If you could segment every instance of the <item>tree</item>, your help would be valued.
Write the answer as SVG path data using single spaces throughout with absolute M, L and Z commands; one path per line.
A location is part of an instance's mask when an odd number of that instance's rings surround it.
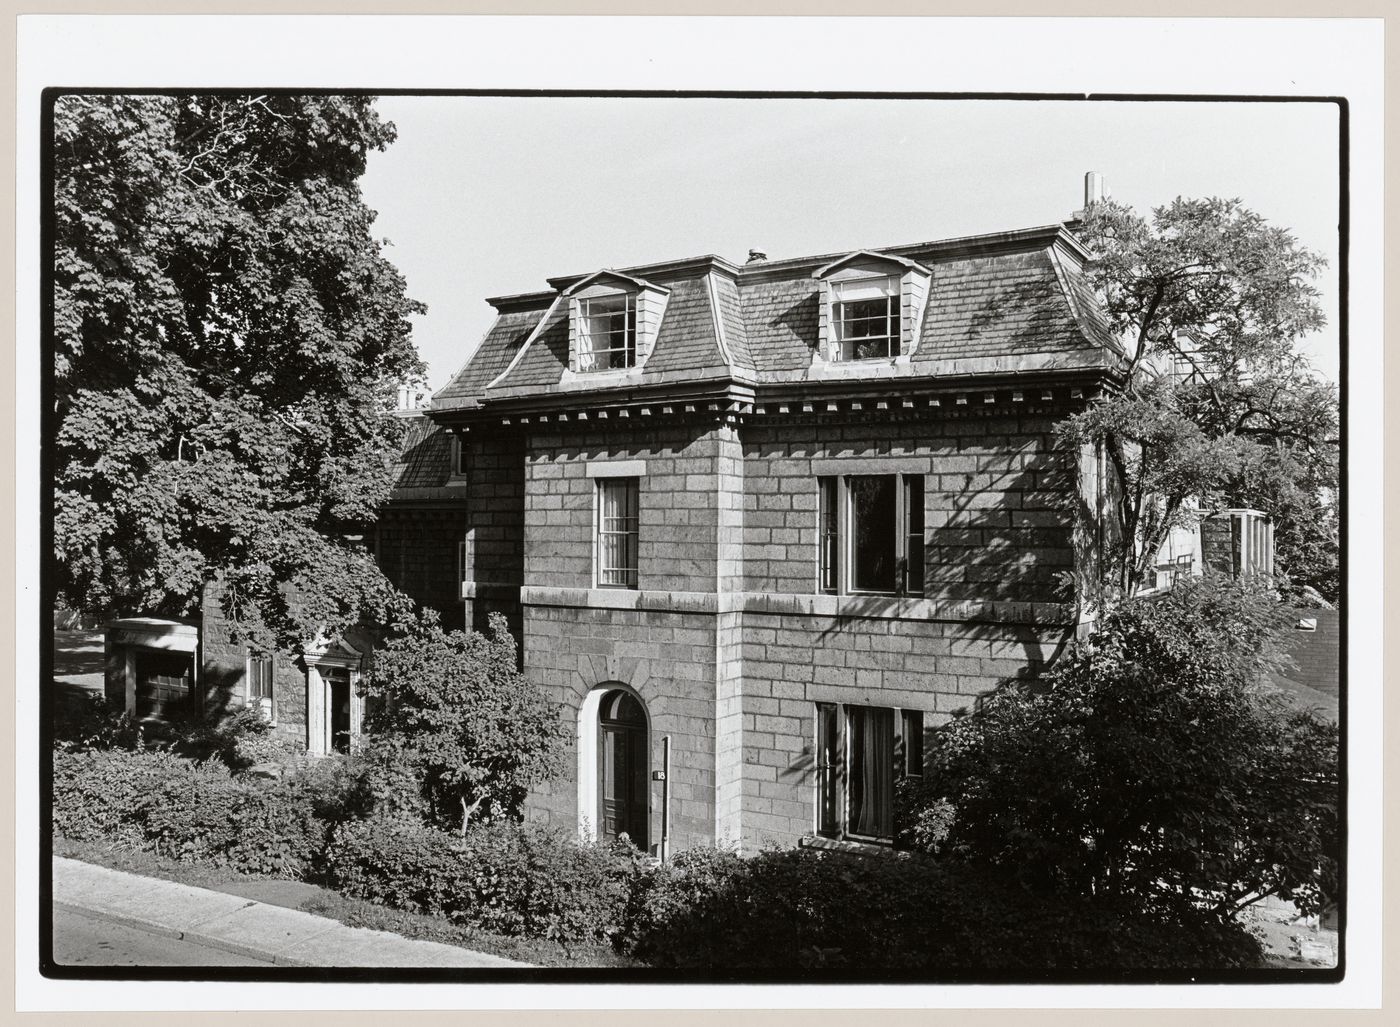
M 1324 262 L 1236 200 L 1178 198 L 1145 220 L 1126 207 L 1105 200 L 1090 206 L 1079 234 L 1092 253 L 1086 273 L 1101 297 L 1109 330 L 1127 342 L 1123 390 L 1066 422 L 1061 431 L 1071 444 L 1101 446 L 1106 457 L 1114 521 L 1105 577 L 1111 592 L 1130 595 L 1143 583 L 1170 528 L 1193 521 L 1197 507 L 1257 505 L 1274 517 L 1277 554 L 1283 570 L 1335 600 L 1337 593 L 1338 396 L 1335 386 L 1320 379 L 1294 349 L 1299 338 L 1324 326 L 1312 280 Z
M 563 771 L 563 758 L 557 708 L 518 669 L 516 644 L 500 614 L 491 616 L 489 636 L 458 631 L 445 632 L 430 619 L 414 631 L 395 638 L 376 654 L 369 692 L 374 701 L 366 717 L 371 758 L 387 754 L 398 767 L 409 772 L 429 804 L 429 820 L 456 824 L 463 833 L 473 817 L 519 819 L 528 788 Z
M 1012 873 L 1036 893 L 1082 896 L 1120 908 L 1184 920 L 1200 915 L 1223 921 L 1272 893 L 1314 912 L 1334 890 L 1339 853 L 1337 729 L 1263 691 L 1263 673 L 1277 661 L 1281 614 L 1276 598 L 1253 583 L 1213 575 L 1179 584 L 1163 595 L 1126 601 L 1109 610 L 1086 641 L 1075 643 L 1041 682 L 1017 684 L 989 696 L 979 709 L 940 732 L 929 752 L 923 789 L 906 799 L 912 810 L 909 837 L 916 845 Z
M 387 623 L 405 615 L 406 605 L 355 540 L 387 497 L 403 424 L 391 416 L 397 384 L 422 372 L 410 338 L 409 316 L 424 309 L 405 296 L 404 280 L 383 255 L 358 186 L 369 153 L 392 142 L 394 127 L 379 120 L 370 98 L 326 96 L 64 96 L 55 100 L 53 126 L 54 555 L 58 592 L 68 604 L 101 615 L 144 613 L 179 617 L 195 611 L 206 585 L 218 582 L 226 611 L 243 634 L 265 644 L 296 645 L 320 633 L 331 637 L 362 618 Z

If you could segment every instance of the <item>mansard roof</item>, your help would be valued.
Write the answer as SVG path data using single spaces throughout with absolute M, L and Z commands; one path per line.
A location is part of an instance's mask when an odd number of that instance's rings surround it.
M 822 381 L 890 378 L 948 382 L 971 376 L 1017 378 L 1048 372 L 1115 373 L 1124 359 L 1082 271 L 1088 254 L 1063 224 L 1012 232 L 738 265 L 713 255 L 630 268 L 548 279 L 549 290 L 490 299 L 498 318 L 463 368 L 433 399 L 433 412 L 439 416 L 506 403 L 517 410 L 537 404 L 543 411 L 569 397 L 627 389 L 629 396 L 734 388 L 754 393 Z M 929 292 L 912 357 L 887 366 L 859 368 L 816 360 L 822 276 L 853 261 L 880 261 L 929 273 Z M 623 377 L 569 374 L 569 294 L 606 275 L 670 292 L 654 348 L 644 365 Z

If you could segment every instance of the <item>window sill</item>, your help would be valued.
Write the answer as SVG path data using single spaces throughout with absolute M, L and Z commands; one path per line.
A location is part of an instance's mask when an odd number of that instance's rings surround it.
M 810 833 L 798 840 L 798 847 L 826 851 L 833 851 L 864 855 L 893 856 L 897 854 L 892 841 L 858 840 L 847 838 L 836 839 Z

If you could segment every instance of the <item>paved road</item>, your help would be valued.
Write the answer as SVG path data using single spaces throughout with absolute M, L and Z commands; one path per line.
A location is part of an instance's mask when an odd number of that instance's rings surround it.
M 57 964 L 71 966 L 235 966 L 258 967 L 275 965 L 269 960 L 261 960 L 188 941 L 149 932 L 96 917 L 55 907 L 53 913 L 53 958 Z

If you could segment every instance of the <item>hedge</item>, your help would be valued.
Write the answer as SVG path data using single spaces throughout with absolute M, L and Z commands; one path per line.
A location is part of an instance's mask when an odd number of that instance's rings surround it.
M 680 854 L 673 865 L 646 873 L 622 942 L 632 954 L 655 966 L 686 968 L 804 969 L 823 967 L 867 971 L 1003 971 L 1055 969 L 1124 970 L 1257 966 L 1261 955 L 1257 941 L 1237 925 L 1203 919 L 1190 923 L 1156 921 L 1138 912 L 1108 909 L 1077 901 L 1036 899 L 1005 879 L 965 864 L 942 863 L 922 856 L 869 857 L 802 849 L 764 853 L 745 859 L 702 849 Z
M 218 762 L 194 763 L 163 751 L 119 750 L 54 751 L 52 822 L 55 831 L 71 839 L 88 840 L 105 837 L 143 846 L 181 860 L 230 867 L 242 873 L 297 877 L 306 876 L 324 842 L 328 825 L 313 814 L 314 791 L 296 779 L 286 783 L 240 781 Z
M 328 881 L 343 894 L 418 913 L 447 917 L 452 922 L 508 935 L 526 935 L 565 942 L 607 939 L 621 932 L 637 861 L 619 850 L 579 844 L 560 833 L 536 826 L 504 823 L 475 825 L 461 838 L 404 818 L 377 818 L 344 825 L 327 848 L 325 868 Z
M 764 970 L 828 968 L 861 972 L 1128 970 L 1258 966 L 1259 944 L 1242 927 L 1201 917 L 1190 922 L 1156 920 L 1139 911 L 1107 908 L 1080 900 L 1037 898 L 986 868 L 916 853 L 869 857 L 807 849 L 763 853 L 747 858 L 716 849 L 688 849 L 663 867 L 626 847 L 579 845 L 570 836 L 538 826 L 501 823 L 474 826 L 461 838 L 403 816 L 374 815 L 370 783 L 354 761 L 329 760 L 280 783 L 243 780 L 218 761 L 195 763 L 158 750 L 54 751 L 53 828 L 71 839 L 119 838 L 184 860 L 329 883 L 346 895 L 492 932 L 565 942 L 603 941 L 658 968 Z

